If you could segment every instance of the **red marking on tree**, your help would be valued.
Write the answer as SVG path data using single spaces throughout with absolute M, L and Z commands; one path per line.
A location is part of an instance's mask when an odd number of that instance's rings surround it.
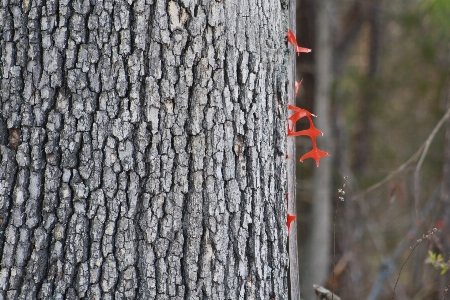
M 295 85 L 295 96 L 299 95 L 298 94 L 299 87 L 300 87 L 303 80 L 302 78 L 300 82 L 297 82 L 296 80 Z
M 289 159 L 289 156 L 290 155 L 286 154 L 286 159 Z
M 319 150 L 315 144 L 314 142 L 313 147 L 313 149 L 307 153 L 303 155 L 300 159 L 300 163 L 301 162 L 307 158 L 312 158 L 315 160 L 317 168 L 318 166 L 319 168 L 319 162 L 321 158 L 325 156 L 329 156 L 329 154 L 327 152 Z
M 288 118 L 288 136 L 309 136 L 312 140 L 312 150 L 305 154 L 300 158 L 300 163 L 307 158 L 311 158 L 315 160 L 317 168 L 319 166 L 319 162 L 321 158 L 328 155 L 328 153 L 323 151 L 319 150 L 317 146 L 316 139 L 318 135 L 323 135 L 323 133 L 314 126 L 312 119 L 313 114 L 306 110 L 292 105 L 288 105 L 288 109 L 294 111 L 294 114 Z M 304 117 L 307 117 L 309 121 L 310 125 L 309 129 L 298 131 L 294 131 L 295 123 L 300 119 Z
M 292 215 L 288 213 L 287 216 L 287 223 L 286 223 L 288 230 L 288 236 L 290 232 L 290 227 L 292 222 L 296 219 L 296 215 Z
M 288 42 L 295 46 L 295 47 L 297 54 L 302 53 L 307 53 L 311 52 L 311 49 L 298 46 L 296 38 L 293 32 L 289 29 L 287 33 L 287 38 Z
M 445 224 L 443 220 L 438 220 L 435 225 L 436 228 L 440 229 L 444 228 Z

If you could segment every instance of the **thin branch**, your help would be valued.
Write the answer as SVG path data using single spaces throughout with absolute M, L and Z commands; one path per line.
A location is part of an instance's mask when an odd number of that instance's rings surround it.
M 354 200 L 363 196 L 380 187 L 384 184 L 388 182 L 400 173 L 404 171 L 408 166 L 418 158 L 424 147 L 424 143 L 408 160 L 399 167 L 384 178 L 382 180 L 371 186 L 362 192 L 352 197 L 351 199 Z
M 427 154 L 432 141 L 434 138 L 436 134 L 445 122 L 449 117 L 450 115 L 450 107 L 445 114 L 438 123 L 433 130 L 427 139 L 424 144 L 424 149 L 417 165 L 414 175 L 415 200 L 415 204 L 416 214 L 418 217 L 418 210 L 420 189 L 419 178 L 419 173 L 426 155 Z
M 319 300 L 341 300 L 339 296 L 336 295 L 332 292 L 328 290 L 321 286 L 314 284 L 313 287 L 317 296 Z
M 421 240 L 418 240 L 413 248 L 411 248 L 411 250 L 407 258 L 401 267 L 394 287 L 391 300 L 393 300 L 395 296 L 395 290 L 399 280 L 401 274 L 404 267 L 408 261 L 414 251 L 416 247 L 420 244 Z
M 419 158 L 415 173 L 415 181 L 417 184 L 418 176 L 418 171 L 420 171 L 421 166 L 426 155 L 428 151 L 430 145 L 436 134 L 440 128 L 449 117 L 450 115 L 450 107 L 445 114 L 437 124 L 427 139 L 420 147 L 407 161 L 380 181 L 373 185 L 368 188 L 362 192 L 352 197 L 351 200 L 355 200 L 363 196 L 380 187 L 395 177 L 402 172 L 413 162 Z M 417 189 L 415 193 L 418 199 Z M 417 206 L 417 199 L 416 201 L 416 208 Z

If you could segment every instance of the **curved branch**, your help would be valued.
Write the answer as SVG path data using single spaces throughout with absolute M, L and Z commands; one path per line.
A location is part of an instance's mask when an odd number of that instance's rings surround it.
M 445 114 L 438 123 L 433 130 L 423 145 L 424 149 L 417 165 L 414 175 L 415 200 L 415 207 L 417 217 L 418 215 L 418 207 L 420 191 L 419 177 L 419 173 L 422 165 L 427 153 L 428 153 L 429 147 L 436 134 L 438 131 L 449 117 L 450 115 L 450 107 Z
M 407 168 L 410 164 L 419 158 L 419 161 L 416 167 L 415 174 L 415 186 L 418 187 L 418 174 L 423 163 L 423 161 L 428 151 L 430 145 L 439 129 L 441 128 L 445 121 L 449 118 L 450 114 L 450 107 L 444 115 L 437 124 L 431 133 L 426 140 L 414 154 L 404 163 L 399 167 L 384 178 L 378 182 L 368 188 L 362 192 L 352 197 L 351 200 L 355 200 L 365 195 L 378 188 L 392 179 Z M 417 204 L 418 194 L 417 190 L 415 191 L 416 197 L 416 213 L 417 211 Z

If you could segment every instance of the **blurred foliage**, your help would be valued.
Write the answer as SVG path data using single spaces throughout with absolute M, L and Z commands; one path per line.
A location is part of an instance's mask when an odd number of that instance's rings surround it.
M 441 271 L 440 274 L 443 275 L 447 272 L 450 267 L 450 261 L 445 262 L 442 256 L 442 254 L 433 252 L 430 249 L 428 252 L 428 256 L 425 262 L 432 265 L 433 266 Z
M 430 37 L 436 40 L 436 41 L 441 39 L 448 42 L 450 34 L 450 17 L 449 19 L 450 11 L 450 1 L 446 0 L 423 0 L 422 5 L 422 10 L 425 16 L 426 21 L 430 22 L 433 27 Z

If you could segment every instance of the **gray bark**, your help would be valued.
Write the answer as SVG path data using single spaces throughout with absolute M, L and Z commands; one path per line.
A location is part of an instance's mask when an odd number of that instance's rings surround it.
M 299 280 L 298 253 L 297 222 L 295 221 L 290 227 L 288 250 L 289 254 L 289 292 L 289 299 L 300 299 L 300 284 Z M 287 153 L 289 158 L 287 162 L 287 190 L 288 194 L 287 201 L 287 212 L 292 215 L 297 215 L 296 196 L 296 168 L 295 141 L 293 137 L 287 139 Z M 287 72 L 291 78 L 296 78 L 296 61 L 297 55 L 295 51 L 292 51 L 290 55 Z M 289 28 L 295 32 L 296 26 L 296 20 L 295 16 L 296 12 L 296 0 L 290 0 L 290 7 Z M 289 103 L 295 104 L 295 81 L 291 80 L 289 83 L 288 94 Z
M 286 215 L 286 140 L 287 90 L 293 85 L 287 70 L 290 55 L 285 39 L 289 17 L 289 1 L 196 1 L 138 0 L 134 1 L 42 0 L 4 1 L 0 7 L 1 60 L 0 165 L 0 299 L 286 299 L 288 266 Z

